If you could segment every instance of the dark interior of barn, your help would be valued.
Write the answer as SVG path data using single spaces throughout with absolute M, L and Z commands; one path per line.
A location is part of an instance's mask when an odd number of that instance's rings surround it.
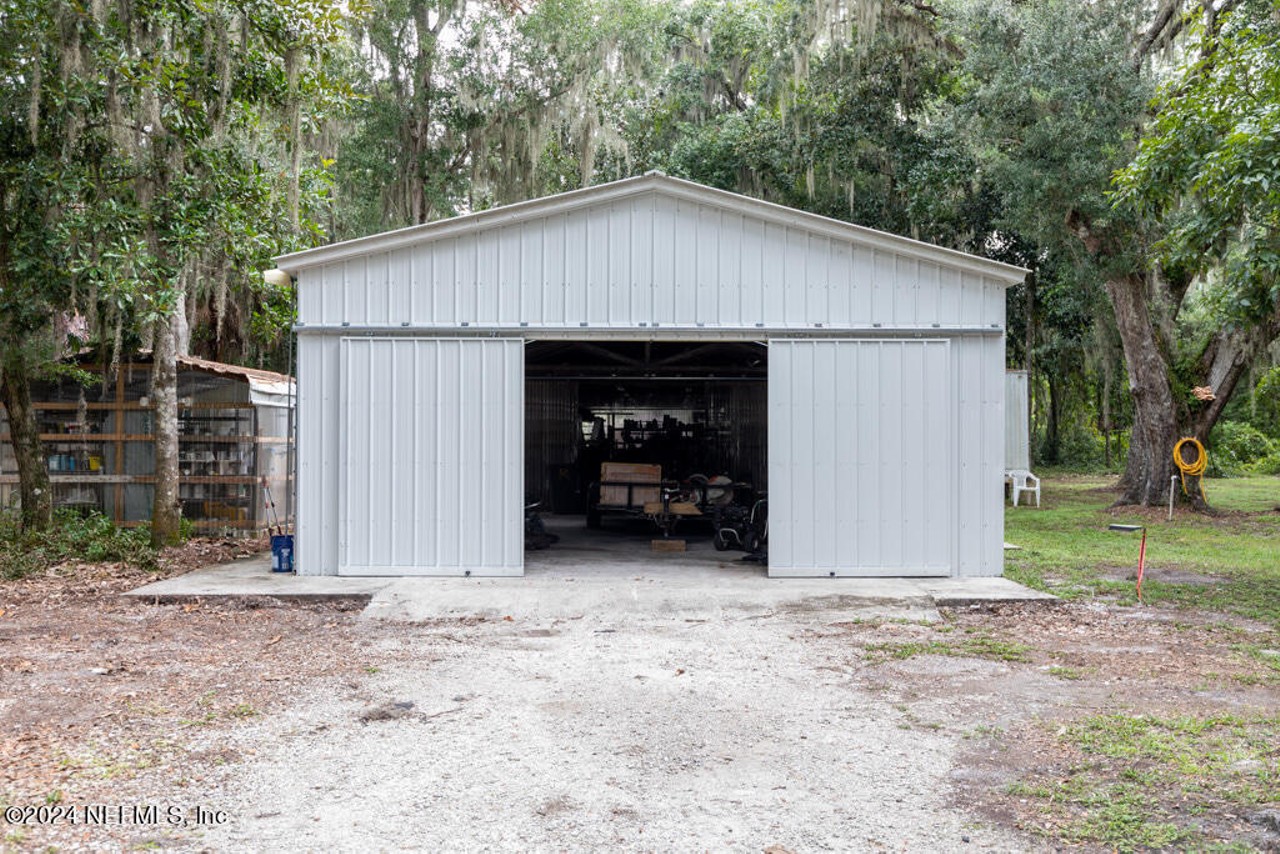
M 560 530 L 591 528 L 640 541 L 651 537 L 692 542 L 715 540 L 717 521 L 751 509 L 767 490 L 767 347 L 758 342 L 548 341 L 526 344 L 525 497 Z M 742 546 L 726 533 L 729 547 Z

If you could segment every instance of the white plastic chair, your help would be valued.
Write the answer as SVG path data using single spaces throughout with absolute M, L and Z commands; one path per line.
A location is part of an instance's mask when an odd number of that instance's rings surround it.
M 1016 508 L 1019 504 L 1019 497 L 1022 492 L 1034 493 L 1036 506 L 1040 508 L 1040 479 L 1029 471 L 1025 470 L 1013 470 L 1008 473 L 1011 483 L 1012 504 Z

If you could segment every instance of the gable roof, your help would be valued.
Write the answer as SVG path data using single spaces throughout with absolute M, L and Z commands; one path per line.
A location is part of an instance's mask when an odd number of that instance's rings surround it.
M 454 236 L 466 231 L 480 231 L 650 193 L 718 207 L 771 222 L 848 240 L 862 245 L 926 259 L 943 266 L 960 268 L 987 275 L 1009 285 L 1021 282 L 1029 270 L 1001 262 L 684 180 L 654 170 L 644 175 L 441 220 L 362 237 L 276 257 L 276 267 L 293 275 L 304 269 Z

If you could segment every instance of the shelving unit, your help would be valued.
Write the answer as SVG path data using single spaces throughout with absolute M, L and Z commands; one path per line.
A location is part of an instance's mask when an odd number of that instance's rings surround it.
M 293 396 L 265 393 L 261 389 L 292 388 L 290 377 L 195 359 L 179 360 L 179 497 L 185 517 L 199 530 L 249 534 L 268 527 L 262 478 L 276 499 L 278 512 L 287 511 L 282 499 L 287 490 L 288 408 Z M 125 527 L 145 524 L 150 517 L 155 484 L 154 411 L 149 399 L 150 366 L 147 362 L 121 365 L 107 382 L 85 387 L 68 382 L 33 387 L 33 407 L 37 412 L 56 507 L 103 512 Z M 0 407 L 0 505 L 7 506 L 17 501 L 17 469 L 4 412 Z M 83 365 L 86 370 L 102 376 L 99 366 Z

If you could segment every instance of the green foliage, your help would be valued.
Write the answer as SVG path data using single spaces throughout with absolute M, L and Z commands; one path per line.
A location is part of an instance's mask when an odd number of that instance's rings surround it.
M 1167 267 L 1195 272 L 1213 271 L 1214 298 L 1224 314 L 1243 324 L 1272 316 L 1280 299 L 1280 108 L 1280 21 L 1268 0 L 1247 0 L 1222 13 L 1217 28 L 1195 27 L 1198 57 L 1185 64 L 1162 88 L 1156 102 L 1156 120 L 1144 136 L 1136 159 L 1117 176 L 1117 203 L 1151 217 L 1164 217 L 1171 227 L 1157 246 Z
M 353 58 L 351 65 L 360 99 L 337 157 L 337 235 L 355 236 L 580 187 L 597 180 L 596 157 L 615 171 L 625 160 L 618 126 L 620 109 L 643 93 L 657 34 L 663 31 L 669 6 L 648 0 L 545 0 L 513 13 L 513 4 L 462 4 L 429 0 L 376 0 L 358 30 L 370 57 Z
M 948 89 L 954 54 L 928 23 L 894 17 L 899 11 L 885 6 L 879 23 L 824 16 L 822 9 L 800 2 L 763 3 L 741 0 L 730 3 L 701 2 L 675 8 L 665 34 L 668 61 L 653 95 L 629 109 L 624 132 L 634 169 L 657 168 L 678 176 L 841 219 L 989 254 L 990 198 L 974 182 L 972 160 L 945 124 L 926 121 L 929 103 Z
M 1003 200 L 1002 225 L 1047 249 L 1057 249 L 1069 259 L 1080 256 L 1069 224 L 1074 214 L 1101 222 L 1110 214 L 1105 196 L 1112 171 L 1128 161 L 1140 108 L 1149 91 L 1129 61 L 1131 23 L 1124 0 L 1084 4 L 1063 0 L 1026 4 L 1006 2 L 966 4 L 957 23 L 966 47 L 961 84 L 962 96 L 954 117 Z
M 1255 466 L 1280 452 L 1275 443 L 1264 434 L 1245 422 L 1222 421 L 1212 431 L 1206 450 L 1209 455 L 1208 474 L 1213 477 L 1231 476 L 1253 471 Z
M 1280 439 L 1280 365 L 1271 368 L 1260 378 L 1255 387 L 1253 396 L 1255 406 L 1252 421 L 1255 426 L 1275 439 Z
M 0 513 L 0 577 L 7 579 L 20 578 L 65 561 L 106 562 L 123 562 L 143 569 L 152 570 L 157 569 L 157 554 L 150 544 L 150 533 L 144 528 L 128 529 L 115 526 L 111 520 L 100 514 L 82 515 L 65 511 L 56 513 L 55 524 L 46 532 L 21 532 L 16 515 L 9 512 Z

